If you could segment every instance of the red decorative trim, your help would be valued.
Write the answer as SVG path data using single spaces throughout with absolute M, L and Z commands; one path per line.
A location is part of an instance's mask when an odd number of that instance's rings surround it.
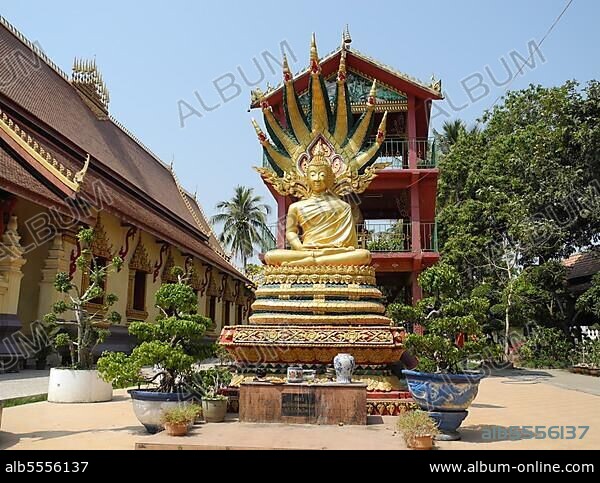
M 224 297 L 226 288 L 227 280 L 227 275 L 223 273 L 223 277 L 221 282 L 221 286 L 219 292 L 218 301 L 221 301 Z
M 169 245 L 166 243 L 162 243 L 159 255 L 159 261 L 156 262 L 154 266 L 153 278 L 153 282 L 157 282 L 156 281 L 160 273 L 160 270 L 164 263 L 163 256 L 168 250 Z
M 200 293 L 201 297 L 204 294 L 208 287 L 211 274 L 212 270 L 212 266 L 208 265 L 205 273 L 205 277 L 203 282 L 201 286 Z
M 129 227 L 125 236 L 125 241 L 124 246 L 122 246 L 118 253 L 119 257 L 124 260 L 128 253 L 130 248 L 129 241 L 134 238 L 137 232 L 137 227 L 133 226 L 129 226 Z

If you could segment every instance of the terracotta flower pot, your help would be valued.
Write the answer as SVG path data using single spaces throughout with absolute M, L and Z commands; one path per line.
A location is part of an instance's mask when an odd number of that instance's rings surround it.
M 167 433 L 172 436 L 184 436 L 188 434 L 189 423 L 186 422 L 182 423 L 164 423 L 164 426 Z
M 410 442 L 408 446 L 413 449 L 418 450 L 431 450 L 433 446 L 433 435 L 424 435 L 422 436 L 414 436 Z

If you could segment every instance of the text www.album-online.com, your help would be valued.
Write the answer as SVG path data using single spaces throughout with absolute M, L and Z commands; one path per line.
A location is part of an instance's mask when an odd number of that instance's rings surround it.
M 510 464 L 506 463 L 488 463 L 478 461 L 469 464 L 453 463 L 433 463 L 429 464 L 431 473 L 508 473 L 512 472 L 523 473 L 595 473 L 595 466 L 591 463 L 573 463 L 565 464 L 536 462 L 534 463 Z

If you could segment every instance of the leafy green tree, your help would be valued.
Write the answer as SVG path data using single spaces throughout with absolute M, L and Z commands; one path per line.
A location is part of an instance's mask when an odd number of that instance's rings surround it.
M 573 308 L 564 284 L 564 273 L 556 263 L 579 247 L 591 247 L 599 241 L 600 225 L 600 84 L 593 80 L 582 88 L 575 82 L 570 81 L 561 86 L 550 88 L 535 86 L 508 94 L 504 102 L 483 116 L 484 127 L 477 131 L 463 130 L 439 163 L 441 173 L 438 206 L 440 245 L 444 260 L 458 269 L 465 293 L 487 285 L 490 304 L 487 327 L 491 329 L 501 321 L 506 335 L 511 326 L 534 322 L 555 327 L 566 327 Z
M 597 120 L 600 115 L 600 88 L 598 82 L 592 81 L 581 90 L 574 81 L 552 88 L 533 86 L 522 91 L 510 92 L 503 103 L 484 115 L 485 128 L 478 132 L 462 135 L 440 164 L 441 175 L 439 197 L 440 239 L 443 251 L 464 274 L 467 282 L 476 285 L 487 273 L 484 255 L 507 239 L 513 247 L 520 248 L 519 264 L 526 266 L 569 255 L 575 246 L 585 247 L 595 243 L 600 232 L 600 131 Z
M 576 308 L 586 314 L 593 316 L 596 320 L 600 320 L 600 272 L 593 276 L 591 287 L 577 299 Z
M 473 296 L 461 296 L 459 288 L 459 275 L 456 269 L 442 261 L 424 271 L 419 277 L 419 283 L 428 296 L 417 303 L 414 307 L 398 304 L 391 304 L 388 308 L 388 315 L 399 325 L 403 325 L 406 321 L 422 325 L 425 329 L 424 335 L 410 333 L 405 342 L 407 348 L 419 358 L 418 369 L 425 372 L 445 372 L 456 373 L 463 372 L 471 358 L 485 358 L 491 347 L 481 329 L 489 307 L 486 299 Z
M 89 275 L 89 286 L 82 291 L 74 284 L 68 274 L 63 272 L 58 273 L 55 278 L 54 286 L 58 293 L 64 298 L 53 304 L 52 312 L 44 316 L 44 322 L 45 330 L 53 336 L 53 346 L 58 349 L 63 347 L 67 348 L 70 354 L 72 367 L 76 369 L 91 369 L 93 365 L 93 359 L 92 354 L 95 347 L 106 339 L 109 334 L 108 326 L 121 320 L 120 314 L 109 309 L 119 300 L 115 294 L 106 294 L 103 288 L 107 275 L 113 270 L 117 271 L 122 264 L 122 259 L 116 257 L 109 263 L 104 266 L 99 265 L 90 248 L 95 236 L 93 228 L 85 228 L 78 232 L 77 237 L 82 247 L 81 255 L 76 260 L 77 267 Z M 101 298 L 104 302 L 99 309 L 93 313 L 88 312 L 88 303 Z M 75 320 L 70 320 L 64 316 L 72 313 Z M 75 333 L 68 328 L 75 328 Z
M 156 304 L 160 310 L 160 314 L 155 322 L 132 322 L 129 327 L 129 334 L 136 336 L 141 343 L 129 355 L 115 352 L 105 352 L 98 361 L 98 370 L 101 376 L 116 387 L 125 387 L 141 383 L 156 382 L 158 392 L 175 392 L 189 384 L 193 373 L 193 365 L 211 353 L 211 347 L 204 342 L 204 332 L 212 323 L 210 319 L 196 313 L 197 301 L 197 292 L 184 280 L 182 268 L 176 267 L 174 272 L 178 277 L 177 283 L 163 283 L 156 294 Z M 140 371 L 147 366 L 157 368 L 159 372 L 150 380 L 145 379 Z
M 233 255 L 240 258 L 245 271 L 248 260 L 254 253 L 254 247 L 258 246 L 262 249 L 268 246 L 269 242 L 267 235 L 269 231 L 267 224 L 267 217 L 270 213 L 270 207 L 262 202 L 262 198 L 254 193 L 252 188 L 237 185 L 232 200 L 218 202 L 216 207 L 220 212 L 211 218 L 212 223 L 223 225 L 220 241 L 232 250 Z

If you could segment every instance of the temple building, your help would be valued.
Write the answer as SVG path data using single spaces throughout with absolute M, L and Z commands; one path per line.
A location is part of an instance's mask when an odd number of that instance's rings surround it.
M 341 47 L 323 57 L 319 62 L 331 104 L 335 103 L 336 81 L 342 52 L 346 63 L 348 91 L 350 95 L 351 112 L 355 121 L 366 111 L 373 79 L 377 82 L 374 117 L 370 127 L 369 139 L 374 140 L 384 112 L 387 112 L 387 132 L 377 161 L 387 163 L 387 167 L 381 171 L 364 192 L 353 196 L 351 201 L 355 208 L 359 246 L 372 252 L 372 266 L 376 268 L 377 286 L 386 287 L 388 301 L 396 300 L 412 304 L 423 296 L 416 280 L 420 273 L 439 259 L 435 213 L 438 172 L 436 165 L 436 150 L 434 140 L 428 137 L 431 102 L 442 99 L 441 81 L 433 79 L 430 84 L 426 84 L 381 63 L 351 47 L 350 33 L 346 30 Z M 267 102 L 274 115 L 283 126 L 287 125 L 284 110 L 284 84 L 264 92 L 258 90 L 253 93 L 252 108 L 260 108 L 262 103 Z M 265 180 L 266 184 L 276 201 L 279 223 L 272 227 L 273 248 L 286 248 L 285 215 L 294 197 L 281 195 Z M 294 75 L 294 85 L 305 116 L 309 115 L 308 95 L 310 74 L 310 68 Z M 265 154 L 263 161 L 264 168 L 271 168 L 273 164 Z
M 110 115 L 108 90 L 94 61 L 75 60 L 72 75 L 67 75 L 7 21 L 0 17 L 0 355 L 8 358 L 13 349 L 8 337 L 18 331 L 27 334 L 32 322 L 42 318 L 58 298 L 52 283 L 57 272 L 66 272 L 80 289 L 89 282 L 75 264 L 81 249 L 75 236 L 81 226 L 93 227 L 96 235 L 92 250 L 97 261 L 102 264 L 118 255 L 125 261 L 121 270 L 108 276 L 104 288 L 120 298 L 114 309 L 122 315 L 122 324 L 112 327 L 107 346 L 117 349 L 128 324 L 136 320 L 152 320 L 157 314 L 153 296 L 161 283 L 173 281 L 172 266 L 184 267 L 199 296 L 198 312 L 211 318 L 214 323 L 208 335 L 216 337 L 224 325 L 246 323 L 253 296 L 249 280 L 236 269 L 213 232 L 195 197 L 182 187 L 172 167 L 164 163 L 123 126 Z M 102 306 L 100 300 L 89 309 Z

